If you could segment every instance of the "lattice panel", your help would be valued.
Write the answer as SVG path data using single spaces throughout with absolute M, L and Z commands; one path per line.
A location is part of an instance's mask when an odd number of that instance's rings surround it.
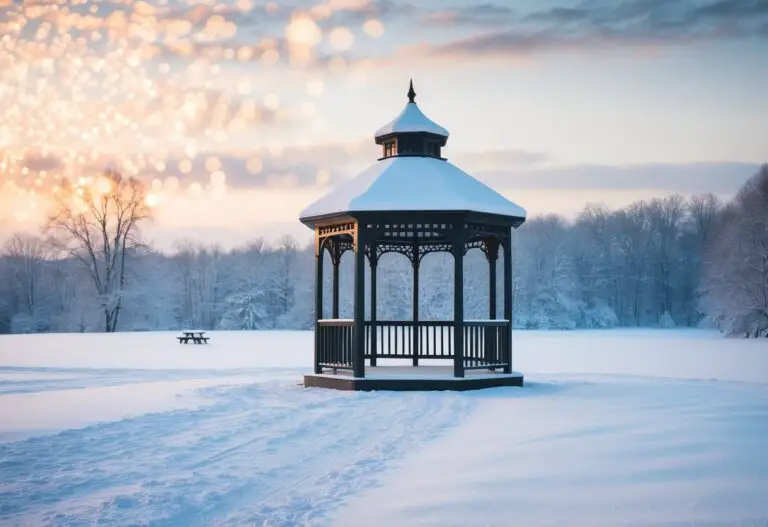
M 464 254 L 467 254 L 468 251 L 475 248 L 479 248 L 481 251 L 487 255 L 487 244 L 485 239 L 476 239 L 468 240 L 464 247 Z
M 351 222 L 348 223 L 338 224 L 318 227 L 318 234 L 321 238 L 343 234 L 349 234 L 354 235 L 355 229 L 355 224 Z
M 354 251 L 355 247 L 354 241 L 345 235 L 343 238 L 341 237 L 326 238 L 322 243 L 328 247 L 329 252 L 333 265 L 340 265 L 341 258 L 346 251 Z
M 419 245 L 419 261 L 423 260 L 426 255 L 431 253 L 444 252 L 453 253 L 453 243 L 441 242 L 443 243 L 431 243 L 427 245 Z
M 506 227 L 497 225 L 478 223 L 468 223 L 464 225 L 469 237 L 487 237 L 492 236 L 499 239 L 506 239 L 510 234 L 510 229 Z
M 491 261 L 495 261 L 498 258 L 499 240 L 493 237 L 488 238 L 474 238 L 468 241 L 465 245 L 464 254 L 465 254 L 470 250 L 474 248 L 478 248 L 485 254 L 487 259 Z
M 377 262 L 385 253 L 397 253 L 402 254 L 408 258 L 412 263 L 414 260 L 414 247 L 412 243 L 403 243 L 379 242 L 375 244 L 376 250 L 376 258 Z
M 452 233 L 454 227 L 452 223 L 440 222 L 442 223 L 388 223 L 366 224 L 367 228 L 375 238 L 382 240 L 392 240 L 409 241 L 415 239 L 421 240 L 440 239 L 444 239 Z

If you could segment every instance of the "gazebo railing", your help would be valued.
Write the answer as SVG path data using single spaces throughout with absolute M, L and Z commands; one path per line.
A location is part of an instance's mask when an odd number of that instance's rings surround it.
M 317 364 L 322 368 L 353 370 L 353 336 L 354 320 L 348 319 L 322 319 L 317 321 Z
M 365 321 L 365 357 L 369 359 L 373 357 L 385 359 L 393 358 L 406 359 L 414 357 L 414 343 L 417 347 L 417 359 L 454 359 L 454 336 L 455 326 L 453 321 L 375 321 L 375 333 L 372 321 Z M 464 369 L 502 368 L 508 363 L 504 351 L 509 347 L 509 322 L 505 320 L 467 320 L 463 324 Z M 418 334 L 414 342 L 414 332 Z
M 510 336 L 509 329 L 509 322 L 505 320 L 464 320 L 464 370 L 477 369 L 502 368 L 508 364 L 504 351 L 508 349 Z
M 413 359 L 415 354 L 417 359 L 453 359 L 455 355 L 454 340 L 455 325 L 453 321 L 364 321 L 365 359 Z M 510 343 L 509 320 L 465 320 L 462 327 L 464 370 L 505 368 L 508 364 L 507 352 Z M 317 322 L 317 362 L 320 369 L 353 370 L 354 324 L 353 319 L 322 319 Z
M 417 332 L 417 343 L 418 350 L 417 357 L 422 358 L 440 358 L 449 359 L 453 357 L 453 345 L 454 323 L 450 321 L 375 321 L 376 331 L 374 336 L 373 325 L 372 321 L 365 321 L 365 358 L 371 358 L 375 352 L 376 358 L 414 358 L 414 331 Z

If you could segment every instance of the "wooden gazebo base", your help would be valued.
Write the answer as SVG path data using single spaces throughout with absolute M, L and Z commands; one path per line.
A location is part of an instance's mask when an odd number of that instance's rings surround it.
M 456 391 L 476 390 L 495 387 L 512 386 L 522 387 L 524 378 L 523 373 L 515 372 L 508 374 L 477 370 L 467 371 L 464 378 L 453 377 L 453 366 L 385 366 L 373 367 L 367 366 L 364 378 L 354 378 L 351 372 L 341 371 L 336 374 L 327 373 L 317 374 L 308 374 L 304 376 L 304 386 L 353 391 L 439 391 L 443 390 Z

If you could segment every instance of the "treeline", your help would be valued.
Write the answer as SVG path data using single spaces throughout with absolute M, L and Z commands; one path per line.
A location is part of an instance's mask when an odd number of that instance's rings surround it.
M 680 196 L 638 202 L 617 211 L 590 205 L 572 222 L 555 215 L 530 219 L 516 232 L 513 256 L 514 322 L 515 327 L 555 329 L 716 325 L 728 333 L 750 336 L 768 336 L 768 167 L 763 167 L 730 204 L 723 204 L 712 194 L 685 199 Z M 209 329 L 309 329 L 314 321 L 314 250 L 287 237 L 271 244 L 259 239 L 230 251 L 182 240 L 170 255 L 139 244 L 117 247 L 125 257 L 116 285 L 106 284 L 99 257 L 103 248 L 71 246 L 68 253 L 47 237 L 17 235 L 6 244 L 0 261 L 0 332 L 103 332 L 112 319 L 115 330 L 172 330 L 191 327 Z M 425 257 L 420 272 L 420 318 L 427 319 L 452 319 L 452 256 L 438 253 Z M 379 319 L 410 319 L 412 270 L 404 256 L 388 253 L 379 264 Z M 487 317 L 488 264 L 480 250 L 471 250 L 465 266 L 465 312 L 468 319 Z M 346 254 L 341 263 L 341 317 L 352 316 L 352 254 Z M 330 291 L 330 262 L 326 262 L 325 288 Z

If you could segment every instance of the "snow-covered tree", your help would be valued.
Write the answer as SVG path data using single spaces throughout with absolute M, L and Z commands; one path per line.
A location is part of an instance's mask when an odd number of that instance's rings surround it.
M 746 183 L 732 203 L 727 206 L 718 219 L 704 261 L 705 271 L 702 304 L 709 317 L 729 333 L 751 337 L 768 337 L 768 165 L 763 165 L 758 173 Z
M 222 250 L 218 247 L 205 247 L 185 239 L 177 244 L 177 252 L 173 257 L 176 267 L 176 275 L 179 282 L 178 301 L 176 307 L 178 311 L 178 319 L 182 326 L 190 328 L 214 329 L 220 317 L 220 305 L 222 298 L 220 284 L 221 276 L 220 272 L 223 258 Z
M 8 301 L 15 300 L 13 304 L 7 306 L 12 310 L 11 331 L 15 333 L 24 332 L 35 332 L 45 329 L 45 322 L 41 320 L 42 308 L 41 303 L 46 292 L 44 288 L 43 278 L 48 250 L 41 237 L 28 234 L 15 234 L 4 244 L 2 252 L 6 258 L 7 272 L 11 281 Z
M 714 195 L 695 196 L 686 201 L 677 196 L 633 204 L 614 211 L 600 205 L 588 205 L 573 222 L 554 215 L 529 219 L 519 230 L 513 231 L 513 322 L 516 328 L 608 328 L 618 326 L 695 326 L 710 320 L 732 333 L 765 334 L 760 317 L 761 271 L 764 212 L 762 176 L 755 176 L 733 203 L 724 209 Z M 181 240 L 170 254 L 135 245 L 124 255 L 131 265 L 123 267 L 123 284 L 110 290 L 120 292 L 120 329 L 131 330 L 198 328 L 215 329 L 266 329 L 311 328 L 314 323 L 314 247 L 301 245 L 287 237 L 272 243 L 259 239 L 232 250 Z M 94 331 L 104 327 L 104 296 L 91 294 L 95 280 L 89 252 L 73 243 L 74 253 L 32 254 L 23 266 L 16 250 L 0 252 L 0 331 Z M 419 313 L 421 320 L 451 320 L 453 316 L 453 256 L 436 252 L 422 259 L 419 272 Z M 378 263 L 378 320 L 411 319 L 413 271 L 410 260 L 398 254 L 386 254 Z M 481 251 L 470 249 L 465 258 L 465 317 L 484 318 L 488 315 L 488 262 Z M 342 256 L 340 268 L 340 317 L 352 317 L 354 260 L 351 251 Z M 98 277 L 105 277 L 97 220 L 77 230 L 91 238 Z M 324 316 L 331 317 L 331 260 L 324 255 Z M 497 266 L 497 314 L 503 314 L 502 253 Z M 366 288 L 370 289 L 370 273 L 366 271 Z

